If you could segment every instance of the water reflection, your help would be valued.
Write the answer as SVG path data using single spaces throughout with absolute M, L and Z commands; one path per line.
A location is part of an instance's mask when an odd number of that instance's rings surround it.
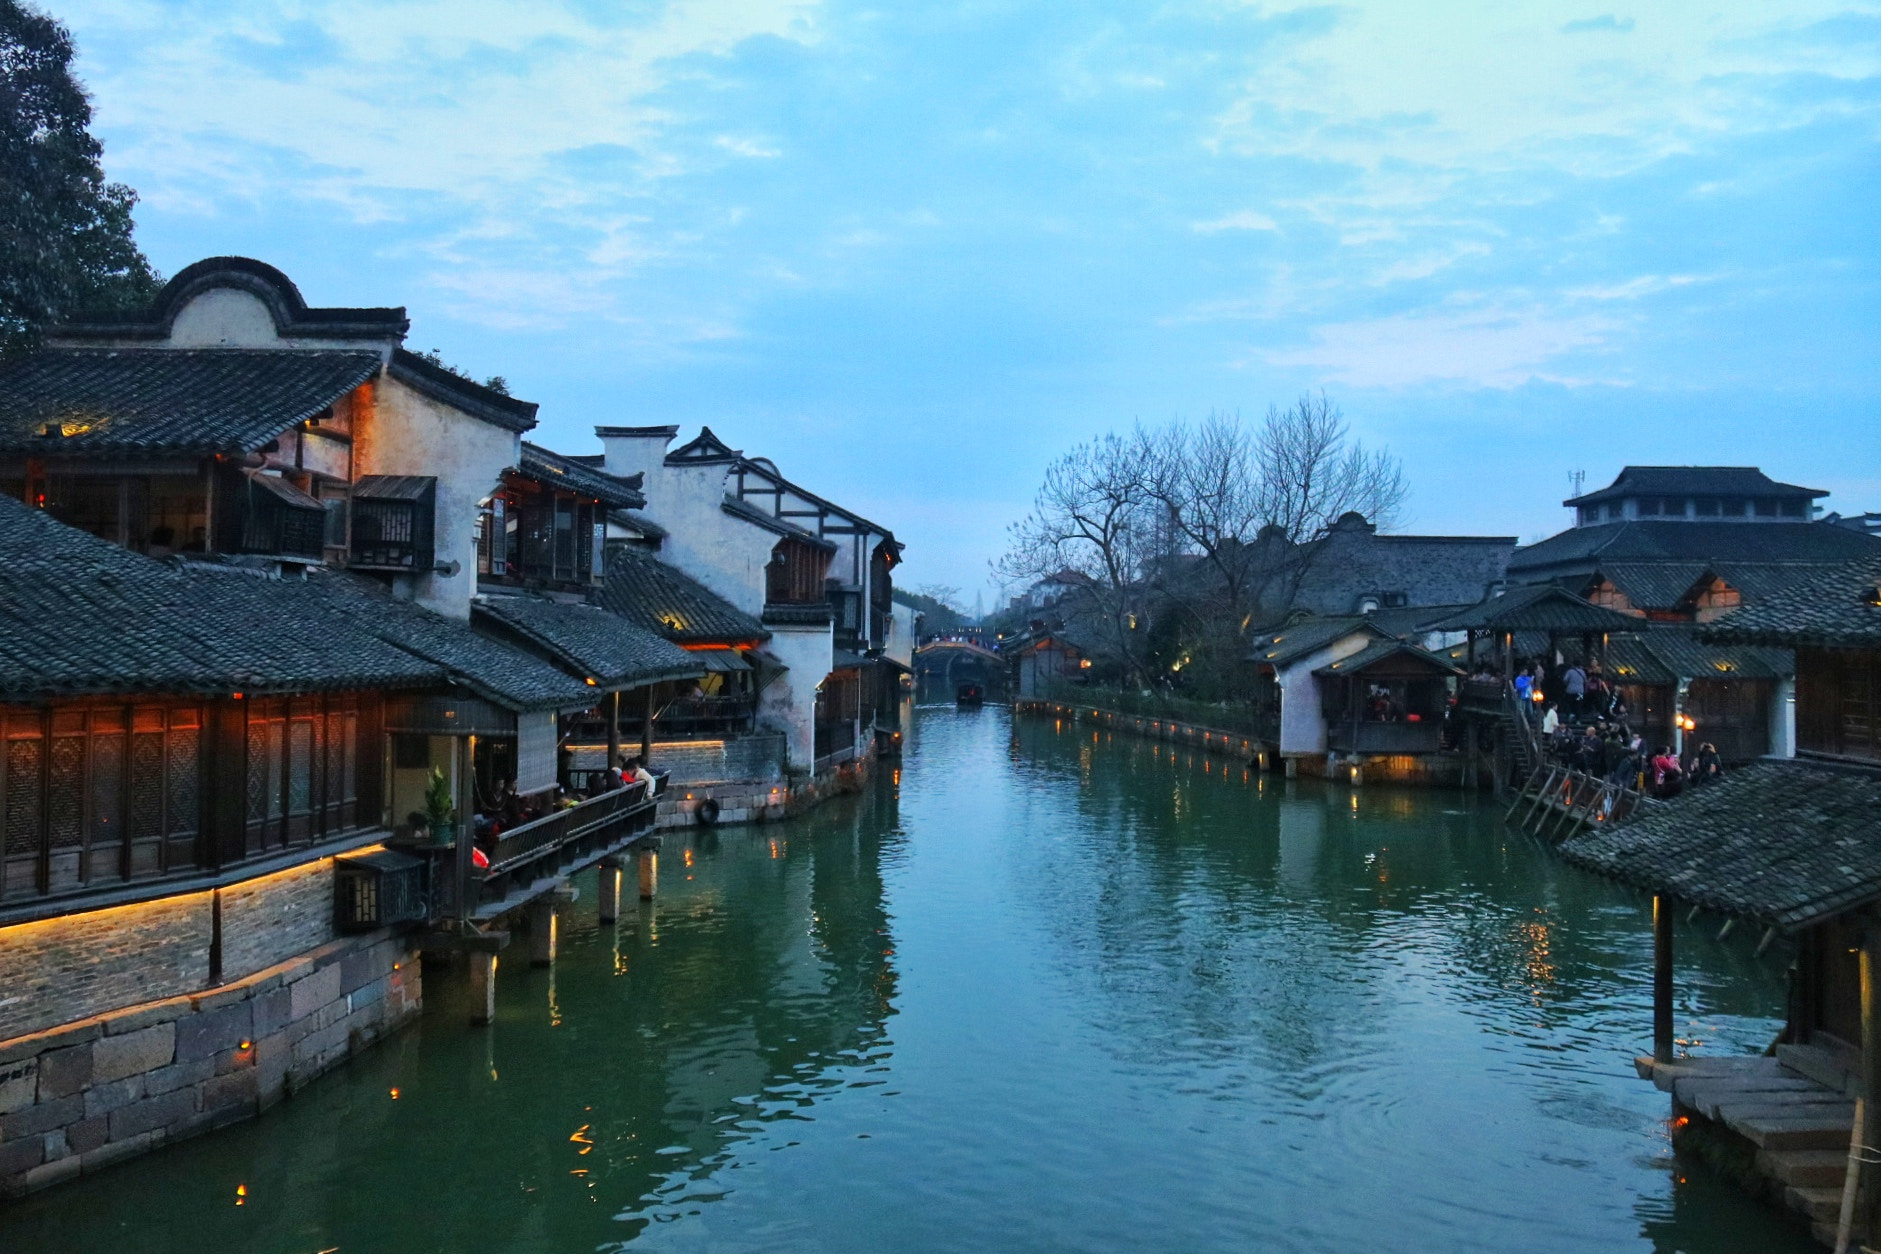
M 426 1021 L 257 1121 L 0 1211 L 0 1250 L 20 1251 L 132 1248 L 142 1251 L 583 1250 L 623 1246 L 648 1227 L 692 1215 L 727 1192 L 741 1161 L 791 1141 L 822 1099 L 845 1088 L 880 1086 L 898 980 L 882 875 L 901 842 L 892 788 L 843 802 L 792 828 L 705 832 L 691 845 L 692 877 L 664 875 L 660 899 L 608 926 L 597 923 L 590 893 L 572 908 L 555 968 L 531 972 L 523 945 L 514 946 L 500 969 L 498 1022 L 486 1032 L 467 1028 L 461 989 L 428 975 Z
M 1663 1097 L 1633 1077 L 1629 1060 L 1650 1038 L 1647 905 L 1635 895 L 1570 870 L 1501 824 L 1497 810 L 1444 793 L 1359 789 L 1253 775 L 1235 761 L 1040 719 L 1013 726 L 1002 709 L 924 709 L 909 727 L 904 768 L 800 823 L 698 834 L 668 845 L 661 898 L 606 928 L 578 901 L 553 973 L 505 962 L 495 1027 L 471 1031 L 447 981 L 431 982 L 427 1022 L 259 1121 L 0 1211 L 0 1249 L 184 1251 L 743 1251 L 1340 1250 L 1773 1252 L 1812 1248 L 1786 1219 L 1671 1161 Z M 1753 939 L 1680 933 L 1681 1033 L 1752 1050 L 1766 1043 L 1782 996 L 1775 963 L 1752 960 Z

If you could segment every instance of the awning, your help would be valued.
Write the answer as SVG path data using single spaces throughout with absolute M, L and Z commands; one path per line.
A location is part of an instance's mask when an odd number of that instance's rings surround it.
M 756 665 L 756 689 L 761 692 L 789 671 L 789 666 L 768 650 L 760 648 L 751 651 L 751 659 Z
M 716 673 L 731 673 L 749 671 L 755 668 L 737 650 L 729 649 L 690 650 L 692 658 L 705 667 L 707 672 Z

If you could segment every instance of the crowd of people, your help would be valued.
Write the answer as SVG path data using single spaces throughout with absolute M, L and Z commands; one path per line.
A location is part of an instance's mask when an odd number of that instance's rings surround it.
M 1598 660 L 1584 666 L 1572 661 L 1550 668 L 1536 660 L 1522 664 L 1513 680 L 1517 699 L 1540 734 L 1545 752 L 1553 762 L 1606 781 L 1658 797 L 1676 796 L 1685 789 L 1713 782 L 1724 774 L 1717 747 L 1708 742 L 1688 742 L 1682 754 L 1666 743 L 1654 747 L 1632 722 L 1633 712 L 1621 687 L 1608 681 Z M 1471 678 L 1500 681 L 1492 667 L 1481 663 Z

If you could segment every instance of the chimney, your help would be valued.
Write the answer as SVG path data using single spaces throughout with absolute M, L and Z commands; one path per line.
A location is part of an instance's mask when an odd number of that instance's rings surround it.
M 642 490 L 649 500 L 649 509 L 657 511 L 662 503 L 658 499 L 666 449 L 678 432 L 678 425 L 636 427 L 598 426 L 594 429 L 603 446 L 605 472 L 624 477 L 643 474 Z

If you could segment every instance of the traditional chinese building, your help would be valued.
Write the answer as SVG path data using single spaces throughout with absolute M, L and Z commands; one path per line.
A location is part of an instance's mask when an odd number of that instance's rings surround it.
M 891 716 L 899 698 L 899 672 L 881 657 L 893 627 L 892 574 L 902 548 L 886 528 L 787 479 L 772 461 L 731 449 L 706 428 L 693 440 L 669 452 L 677 427 L 599 427 L 605 470 L 622 477 L 638 476 L 647 502 L 643 514 L 654 530 L 629 525 L 622 536 L 656 548 L 659 561 L 670 563 L 768 631 L 765 652 L 780 670 L 759 689 L 757 722 L 785 734 L 789 769 L 819 775 L 871 752 L 883 714 Z
M 1858 1237 L 1881 1229 L 1881 1190 L 1872 1152 L 1850 1156 L 1851 1132 L 1866 1147 L 1881 1145 L 1881 1107 L 1852 1099 L 1881 1091 L 1881 831 L 1873 820 L 1881 801 L 1881 698 L 1881 560 L 1869 559 L 1819 572 L 1701 632 L 1715 644 L 1793 650 L 1796 660 L 1795 757 L 1762 761 L 1630 822 L 1592 830 L 1562 844 L 1564 858 L 1654 893 L 1654 1054 L 1636 1060 L 1640 1072 L 1672 1095 L 1679 1136 L 1705 1138 L 1753 1167 L 1768 1191 L 1807 1216 L 1824 1245 L 1848 1239 L 1837 1227 L 1850 1162 L 1861 1166 L 1852 1229 Z M 1763 932 L 1760 951 L 1780 942 L 1792 960 L 1785 1029 L 1767 1057 L 1682 1057 L 1672 954 L 1675 917 L 1685 913 L 1747 923 Z

